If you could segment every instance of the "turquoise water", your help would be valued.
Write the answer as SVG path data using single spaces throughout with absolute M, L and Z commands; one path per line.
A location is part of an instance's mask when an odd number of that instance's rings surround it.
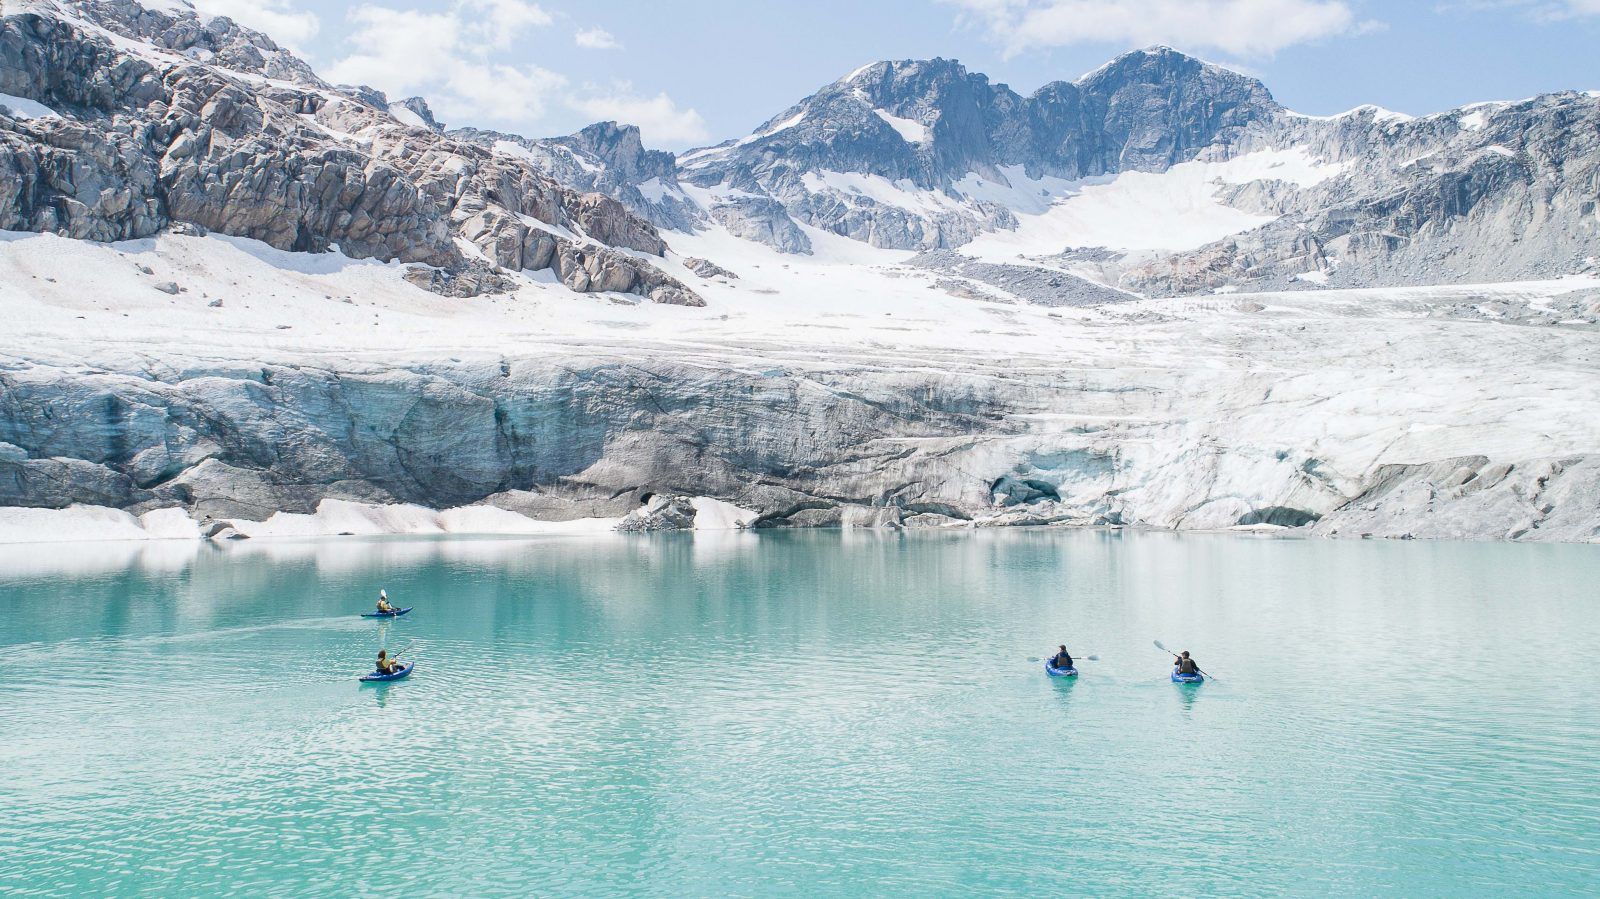
M 973 534 L 789 533 L 504 541 L 347 540 L 203 547 L 8 547 L 0 557 L 0 894 L 493 895 L 1179 894 L 1404 896 L 1593 894 L 1600 881 L 1600 709 L 1591 672 L 1600 637 L 1600 547 L 1277 540 L 1246 537 L 1029 531 Z M 416 673 L 392 686 L 356 683 L 377 648 L 415 643 Z M 1219 681 L 1175 687 L 1153 639 L 1190 650 Z M 1047 679 L 1037 658 L 1063 639 L 1083 660 L 1078 682 Z M 416 612 L 390 624 L 357 618 L 380 585 Z

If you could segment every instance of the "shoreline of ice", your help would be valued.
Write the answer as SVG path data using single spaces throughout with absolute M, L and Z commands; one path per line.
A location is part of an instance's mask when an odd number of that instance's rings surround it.
M 204 527 L 180 507 L 163 508 L 138 515 L 105 506 L 76 505 L 61 509 L 0 507 L 0 545 L 173 541 L 306 539 L 310 538 L 396 536 L 566 536 L 616 533 L 623 517 L 592 517 L 550 522 L 489 505 L 473 505 L 437 510 L 414 504 L 372 504 L 332 499 L 323 500 L 313 514 L 278 512 L 263 520 L 215 519 Z M 697 496 L 689 500 L 696 510 L 693 531 L 741 531 L 757 514 L 719 500 Z

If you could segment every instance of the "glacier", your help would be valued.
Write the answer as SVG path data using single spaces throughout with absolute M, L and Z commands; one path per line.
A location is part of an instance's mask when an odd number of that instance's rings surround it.
M 0 539 L 224 539 L 395 533 L 559 534 L 670 528 L 1097 526 L 1412 538 L 1600 541 L 1600 214 L 1595 204 L 1600 96 L 1567 92 L 1410 118 L 1371 107 L 1315 118 L 1283 109 L 1260 82 L 1161 47 L 1126 54 L 1088 75 L 1022 97 L 951 60 L 873 62 L 780 112 L 749 136 L 677 156 L 643 147 L 637 127 L 608 122 L 544 140 L 438 123 L 423 99 L 328 83 L 265 35 L 173 5 L 118 0 L 24 0 L 0 15 L 0 168 L 14 175 L 0 193 L 0 357 Z
M 175 507 L 240 534 L 411 532 L 443 511 L 470 506 L 550 522 L 620 519 L 654 496 L 712 497 L 752 513 L 744 527 L 851 525 L 946 527 L 1034 524 L 1204 529 L 1293 528 L 1324 535 L 1592 540 L 1600 523 L 1600 388 L 1594 278 L 1492 285 L 1150 299 L 1072 308 L 975 302 L 935 289 L 939 275 L 905 265 L 906 256 L 813 230 L 820 255 L 804 260 L 711 232 L 678 240 L 682 253 L 724 259 L 740 277 L 697 276 L 672 252 L 662 264 L 709 299 L 704 310 L 628 301 L 598 304 L 555 283 L 530 281 L 515 295 L 439 305 L 391 264 L 277 250 L 239 238 L 176 236 L 89 247 L 57 236 L 9 234 L 0 245 L 0 272 L 11 322 L 0 363 L 0 504 L 105 507 L 136 514 Z M 282 513 L 328 518 L 327 501 L 413 510 L 358 527 L 252 526 Z M 483 531 L 539 530 L 505 517 Z M 169 276 L 184 286 L 175 296 L 153 286 Z

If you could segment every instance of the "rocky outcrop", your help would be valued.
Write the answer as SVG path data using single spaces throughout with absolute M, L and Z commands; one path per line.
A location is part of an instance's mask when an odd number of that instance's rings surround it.
M 909 264 L 989 285 L 1029 303 L 1044 306 L 1086 306 L 1127 301 L 1133 297 L 1083 277 L 1057 270 L 1028 266 L 979 262 L 953 251 L 941 250 L 918 254 Z M 992 295 L 973 292 L 973 298 L 992 300 Z M 949 289 L 959 289 L 957 283 L 947 282 Z
M 687 257 L 682 260 L 684 267 L 695 274 L 708 279 L 720 278 L 734 280 L 738 279 L 738 274 L 726 269 L 707 259 L 695 257 Z
M 666 530 L 692 530 L 695 525 L 696 511 L 689 498 L 678 496 L 654 495 L 647 500 L 644 505 L 625 516 L 616 526 L 616 530 L 626 532 L 644 532 Z
M 1332 120 L 1302 120 L 1287 122 L 1278 142 L 1302 145 L 1347 167 L 1338 178 L 1291 196 L 1273 223 L 1193 251 L 1133 266 L 1120 276 L 1125 287 L 1151 294 L 1185 294 L 1219 289 L 1296 289 L 1468 283 L 1550 278 L 1582 272 L 1600 252 L 1600 227 L 1596 185 L 1600 183 L 1600 96 L 1566 92 L 1514 103 L 1486 104 L 1410 121 L 1367 108 Z
M 781 252 L 808 255 L 812 252 L 811 240 L 790 217 L 784 206 L 775 200 L 763 197 L 739 196 L 714 205 L 710 211 L 710 216 L 733 236 L 770 246 Z
M 645 261 L 611 250 L 612 246 L 660 256 L 666 248 L 655 228 L 610 198 L 563 187 L 526 162 L 437 134 L 426 106 L 415 99 L 400 104 L 423 128 L 401 122 L 376 90 L 332 88 L 271 41 L 226 19 L 146 9 L 129 0 L 85 0 L 73 3 L 40 2 L 0 18 L 0 90 L 50 106 L 59 116 L 0 119 L 0 227 L 106 241 L 147 237 L 178 224 L 261 241 L 281 250 L 320 253 L 336 248 L 349 257 L 420 263 L 439 271 L 412 281 L 453 296 L 509 288 L 514 272 L 558 267 L 563 282 L 580 291 L 618 290 L 681 305 L 696 305 L 694 293 Z M 535 253 L 523 253 L 532 221 L 585 236 L 566 250 L 539 238 Z M 456 246 L 462 236 L 487 252 L 506 273 L 482 271 Z
M 451 136 L 517 155 L 561 183 L 581 191 L 601 193 L 619 202 L 629 211 L 660 228 L 694 232 L 705 223 L 705 211 L 684 193 L 678 182 L 676 160 L 672 153 L 644 149 L 638 127 L 614 122 L 595 123 L 568 137 L 537 139 L 468 127 L 452 131 Z
M 444 125 L 436 120 L 432 111 L 424 98 L 417 96 L 413 96 L 390 104 L 389 111 L 403 121 L 413 115 L 424 127 L 433 132 L 441 133 L 445 130 Z M 409 112 L 409 116 L 404 115 Z

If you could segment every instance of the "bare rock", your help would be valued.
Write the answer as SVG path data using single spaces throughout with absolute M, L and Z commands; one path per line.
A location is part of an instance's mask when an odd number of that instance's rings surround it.
M 631 512 L 618 523 L 616 530 L 627 532 L 642 532 L 666 530 L 691 530 L 694 526 L 696 511 L 687 497 L 663 495 L 653 496 L 641 507 Z
M 687 257 L 682 260 L 684 266 L 693 273 L 704 278 L 715 278 L 738 279 L 738 275 L 706 259 L 697 257 Z

